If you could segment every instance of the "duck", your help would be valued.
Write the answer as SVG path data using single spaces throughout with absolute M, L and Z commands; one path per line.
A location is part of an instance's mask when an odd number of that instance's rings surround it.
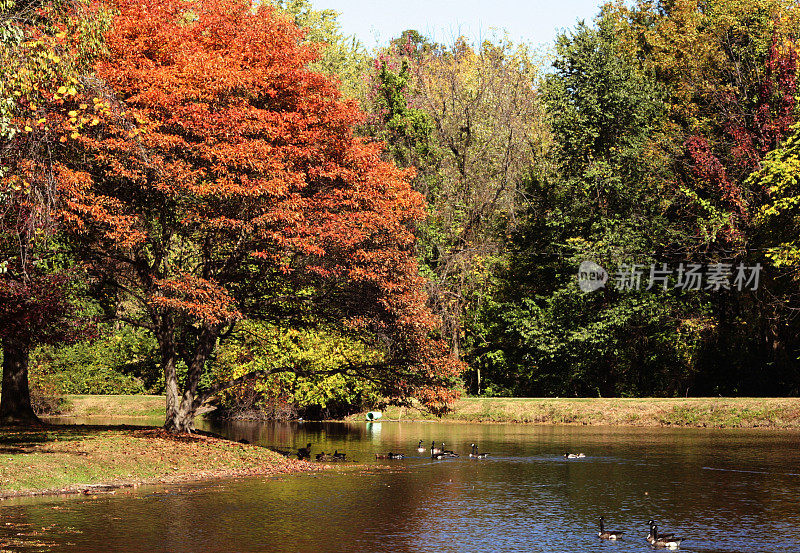
M 308 443 L 305 448 L 299 448 L 297 453 L 298 459 L 302 460 L 305 459 L 310 459 L 311 452 L 311 448 L 312 444 Z
M 425 451 L 425 449 L 422 444 L 423 440 L 419 440 L 417 451 L 420 453 L 424 453 Z
M 647 541 L 652 545 L 656 547 L 663 547 L 671 549 L 677 549 L 680 545 L 684 538 L 680 538 L 676 537 L 672 534 L 666 535 L 662 535 L 658 534 L 658 527 L 654 523 L 651 527 L 650 533 L 647 537 Z
M 405 454 L 399 453 L 395 454 L 395 453 L 390 452 L 387 454 L 376 454 L 376 459 L 384 459 L 397 460 L 401 460 L 405 458 Z
M 604 517 L 601 516 L 599 520 L 599 528 L 598 537 L 602 539 L 617 540 L 624 533 L 620 531 L 613 531 L 605 530 L 604 525 Z
M 436 454 L 438 454 L 442 453 L 442 450 L 441 449 L 436 447 L 435 445 L 435 441 L 432 441 L 432 443 L 430 451 L 432 456 Z
M 486 453 L 479 453 L 478 450 L 477 445 L 473 443 L 472 445 L 471 443 L 471 451 L 469 455 L 469 457 L 474 458 L 479 458 L 477 459 L 485 458 L 490 454 Z
M 584 458 L 586 457 L 584 453 L 572 454 L 574 453 L 565 453 L 563 458 L 570 459 Z
M 346 459 L 346 454 L 344 453 L 339 453 L 337 448 L 334 453 L 332 457 L 333 461 L 345 461 Z

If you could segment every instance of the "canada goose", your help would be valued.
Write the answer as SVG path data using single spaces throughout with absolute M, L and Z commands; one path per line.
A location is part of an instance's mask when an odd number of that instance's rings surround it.
M 441 454 L 445 457 L 454 458 L 459 456 L 458 454 L 451 450 L 446 450 L 445 448 L 445 444 L 446 443 L 442 442 Z
M 298 459 L 310 459 L 311 451 L 311 443 L 308 443 L 305 448 L 299 448 L 297 453 Z
M 604 517 L 600 517 L 599 522 L 600 526 L 598 534 L 598 537 L 602 539 L 616 540 L 620 538 L 620 537 L 623 532 L 619 531 L 610 531 L 604 529 Z
M 471 453 L 468 455 L 472 458 L 479 458 L 477 459 L 485 458 L 490 454 L 486 453 L 479 453 L 478 450 L 477 445 L 473 443 L 472 445 L 471 443 Z
M 657 525 L 652 524 L 650 533 L 647 538 L 647 541 L 652 545 L 658 547 L 663 547 L 671 549 L 677 549 L 683 540 L 683 538 L 678 538 L 671 535 L 659 535 L 657 531 L 658 529 Z
M 315 456 L 317 462 L 324 462 L 329 461 L 331 460 L 331 456 L 323 452 L 321 452 Z
M 422 444 L 422 440 L 419 440 L 417 451 L 421 453 L 425 452 L 425 449 Z
M 565 453 L 563 458 L 570 459 L 584 458 L 586 457 L 584 453 L 573 454 L 571 453 Z
M 431 455 L 431 459 L 435 459 L 440 460 L 446 457 L 447 456 L 440 448 L 436 448 L 432 442 L 431 450 L 430 448 Z
M 652 536 L 659 538 L 674 538 L 674 533 L 660 534 L 655 535 L 653 529 L 656 525 L 656 521 L 652 519 L 648 521 L 648 525 L 650 528 L 650 532 L 648 535 L 648 540 Z
M 333 456 L 333 460 L 336 461 L 345 461 L 346 459 L 346 454 L 344 453 L 339 453 L 337 448 L 334 453 Z

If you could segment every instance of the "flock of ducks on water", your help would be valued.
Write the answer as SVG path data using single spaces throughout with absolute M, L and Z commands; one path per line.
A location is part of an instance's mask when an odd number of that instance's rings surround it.
M 423 441 L 420 439 L 417 447 L 417 452 L 422 453 L 429 451 L 431 459 L 458 458 L 460 455 L 451 450 L 445 449 L 445 443 L 441 442 L 441 447 L 437 447 L 435 441 L 432 441 L 429 449 L 423 446 Z M 387 454 L 376 454 L 376 459 L 393 459 L 397 460 L 406 458 L 403 453 L 394 453 L 390 452 Z M 485 458 L 490 454 L 486 453 L 479 453 L 477 445 L 473 443 L 469 455 L 470 458 Z
M 441 447 L 437 447 L 434 440 L 429 449 L 422 445 L 423 440 L 419 440 L 417 451 L 421 453 L 429 451 L 432 459 L 458 458 L 459 454 L 451 450 L 445 449 L 445 443 L 441 442 Z M 322 462 L 327 462 L 346 461 L 346 453 L 339 453 L 337 448 L 333 454 L 328 454 L 324 452 L 315 455 L 316 460 Z M 312 454 L 311 451 L 312 444 L 308 443 L 305 447 L 299 448 L 296 455 L 301 460 L 310 460 Z M 379 453 L 375 453 L 376 459 L 401 460 L 405 458 L 405 454 L 389 452 L 385 454 Z M 469 455 L 470 458 L 475 458 L 480 459 L 485 458 L 490 454 L 483 452 L 479 452 L 477 445 L 473 443 Z M 291 453 L 280 450 L 274 450 L 286 456 L 292 455 Z M 578 456 L 571 456 L 569 458 L 577 458 Z M 586 456 L 580 453 L 581 458 Z
M 651 519 L 648 523 L 650 530 L 646 538 L 652 546 L 675 549 L 679 547 L 684 538 L 676 537 L 673 533 L 663 534 L 658 533 L 658 527 L 655 521 Z M 423 441 L 419 440 L 416 452 L 423 453 L 429 451 L 431 459 L 458 458 L 459 454 L 445 448 L 445 443 L 441 442 L 441 447 L 437 447 L 436 442 L 432 441 L 430 448 L 423 447 Z M 604 524 L 604 517 L 600 517 L 598 537 L 602 539 L 615 540 L 621 539 L 622 531 L 616 531 L 606 530 Z M 346 453 L 339 453 L 337 448 L 333 454 L 327 454 L 323 452 L 316 454 L 315 459 L 321 462 L 329 462 L 346 461 Z M 389 452 L 385 454 L 375 453 L 376 459 L 401 460 L 405 458 L 405 454 Z M 310 460 L 312 443 L 308 443 L 305 448 L 298 448 L 297 455 L 298 459 L 305 460 Z M 469 458 L 482 459 L 490 455 L 485 452 L 479 452 L 477 445 L 472 443 Z M 562 456 L 566 459 L 577 459 L 586 457 L 585 453 L 566 453 Z M 286 455 L 288 452 L 280 451 Z
M 676 537 L 673 533 L 663 534 L 658 533 L 658 527 L 654 520 L 650 519 L 648 523 L 650 530 L 646 538 L 649 543 L 654 546 L 675 549 L 679 547 L 684 538 Z M 612 531 L 604 529 L 604 517 L 600 517 L 599 521 L 600 525 L 598 537 L 602 539 L 615 540 L 619 539 L 624 532 L 618 531 Z
M 437 447 L 436 442 L 432 440 L 430 448 L 423 447 L 423 440 L 419 440 L 417 448 L 417 452 L 422 453 L 429 451 L 431 459 L 458 458 L 460 455 L 451 450 L 445 449 L 445 443 L 441 442 L 441 447 Z M 315 459 L 322 462 L 339 461 L 346 461 L 346 454 L 336 451 L 332 454 L 328 454 L 324 452 L 315 455 Z M 381 453 L 375 453 L 376 459 L 401 460 L 405 458 L 405 454 L 389 452 L 385 454 Z M 310 460 L 311 456 L 311 446 L 313 445 L 309 442 L 306 446 L 297 450 L 297 457 L 301 460 Z M 479 452 L 476 444 L 472 443 L 469 458 L 485 459 L 490 454 L 485 452 Z M 577 459 L 586 457 L 585 453 L 566 453 L 562 456 L 567 459 Z M 291 456 L 290 452 L 279 450 L 274 450 L 286 456 Z

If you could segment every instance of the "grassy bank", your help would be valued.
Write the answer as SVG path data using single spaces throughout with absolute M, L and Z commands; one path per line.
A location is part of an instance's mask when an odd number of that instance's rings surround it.
M 82 417 L 154 417 L 163 418 L 165 414 L 165 397 L 158 395 L 65 395 L 62 415 Z
M 318 470 L 320 466 L 285 458 L 271 450 L 204 435 L 175 437 L 155 428 L 91 426 L 49 426 L 38 429 L 7 428 L 0 431 L 0 498 L 21 495 L 111 491 L 117 488 L 149 483 L 169 483 L 219 477 L 262 475 Z
M 472 422 L 491 422 L 631 426 L 677 426 L 731 428 L 800 428 L 800 398 L 551 398 L 463 398 L 453 404 L 452 411 L 441 419 L 416 409 L 390 407 L 383 412 L 384 420 L 434 420 Z M 67 395 L 68 409 L 64 414 L 74 416 L 123 417 L 164 417 L 164 398 L 160 396 L 109 396 Z M 351 420 L 364 420 L 364 414 L 351 416 Z
M 572 399 L 526 398 L 464 398 L 454 403 L 451 411 L 441 419 L 447 421 L 595 425 L 630 426 L 674 426 L 728 428 L 775 428 L 800 429 L 800 398 L 608 398 L 576 398 Z M 385 420 L 441 420 L 436 417 L 413 408 L 400 408 L 390 407 L 382 413 Z M 364 420 L 363 415 L 356 415 L 353 420 Z

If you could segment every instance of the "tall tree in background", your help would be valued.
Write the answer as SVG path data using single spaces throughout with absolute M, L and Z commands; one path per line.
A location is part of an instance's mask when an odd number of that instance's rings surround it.
M 677 2 L 643 2 L 630 11 L 623 9 L 617 15 L 623 48 L 635 54 L 645 70 L 656 76 L 667 94 L 672 187 L 678 196 L 668 215 L 673 229 L 680 229 L 687 238 L 679 245 L 685 257 L 702 263 L 765 264 L 761 232 L 753 220 L 767 200 L 767 190 L 748 175 L 759 168 L 766 154 L 778 146 L 797 117 L 797 45 L 800 12 L 795 3 L 783 0 L 709 1 L 684 0 Z M 796 308 L 780 275 L 766 266 L 758 292 L 744 295 L 735 290 L 719 292 L 710 297 L 714 327 L 703 348 L 702 372 L 696 384 L 715 394 L 767 394 L 800 390 L 795 368 L 798 349 L 793 313 Z M 769 371 L 769 380 L 753 366 Z
M 610 269 L 627 262 L 649 266 L 656 253 L 668 251 L 673 237 L 663 211 L 675 198 L 663 185 L 663 154 L 659 149 L 666 109 L 657 84 L 636 67 L 634 59 L 621 54 L 614 21 L 600 18 L 596 28 L 581 24 L 573 33 L 558 38 L 554 71 L 545 82 L 544 93 L 556 145 L 552 154 L 557 169 L 549 174 L 538 167 L 537 177 L 530 180 L 526 218 L 510 245 L 510 267 L 506 274 L 505 290 L 484 314 L 489 333 L 486 346 L 476 352 L 476 363 L 483 364 L 496 393 L 505 391 L 521 395 L 618 395 L 622 393 L 647 393 L 655 385 L 666 386 L 662 363 L 683 370 L 685 352 L 691 353 L 693 337 L 684 338 L 679 321 L 680 303 L 656 293 L 638 295 L 610 290 L 584 296 L 576 286 L 575 271 L 582 260 L 592 260 Z
M 354 37 L 343 35 L 338 20 L 338 13 L 331 9 L 315 10 L 310 0 L 270 0 L 269 4 L 292 16 L 297 26 L 306 31 L 304 39 L 311 47 L 319 50 L 319 56 L 310 64 L 309 68 L 340 80 L 340 90 L 345 97 L 356 98 L 363 96 L 365 84 L 365 73 L 369 66 L 369 57 L 363 45 Z
M 544 120 L 544 110 L 536 91 L 539 67 L 530 50 L 507 41 L 485 42 L 476 49 L 460 38 L 451 48 L 433 44 L 414 31 L 407 31 L 375 59 L 370 133 L 388 142 L 393 159 L 402 166 L 414 166 L 419 170 L 413 186 L 424 194 L 430 205 L 428 218 L 420 227 L 419 256 L 428 280 L 428 291 L 434 311 L 444 319 L 446 335 L 456 352 L 467 354 L 480 337 L 473 329 L 477 307 L 493 293 L 493 275 L 500 263 L 505 235 L 514 226 L 523 198 L 521 193 L 531 167 L 544 157 L 549 139 Z
M 793 326 L 787 292 L 775 274 L 762 275 L 762 288 L 753 294 L 724 289 L 713 292 L 618 294 L 615 290 L 583 296 L 574 284 L 578 262 L 592 258 L 613 271 L 620 263 L 676 265 L 681 262 L 747 264 L 763 262 L 761 230 L 753 226 L 753 218 L 765 197 L 765 188 L 747 177 L 786 133 L 796 114 L 796 8 L 788 2 L 766 0 L 686 2 L 642 2 L 633 8 L 612 4 L 605 6 L 594 28 L 581 25 L 573 35 L 559 38 L 554 74 L 547 85 L 548 108 L 551 115 L 559 167 L 555 179 L 533 179 L 528 222 L 514 240 L 507 292 L 510 301 L 489 312 L 493 339 L 482 357 L 499 383 L 517 393 L 598 394 L 769 394 L 797 390 L 797 376 L 792 376 Z M 770 380 L 754 367 L 770 371 Z
M 81 201 L 66 205 L 76 250 L 103 283 L 118 290 L 139 307 L 125 317 L 129 323 L 152 330 L 158 340 L 167 396 L 167 430 L 191 431 L 196 409 L 213 394 L 253 377 L 252 373 L 212 385 L 203 384 L 207 366 L 218 345 L 243 317 L 295 325 L 331 325 L 367 341 L 381 353 L 380 363 L 352 364 L 340 369 L 378 382 L 389 399 L 416 397 L 429 405 L 440 405 L 450 398 L 452 380 L 462 368 L 436 336 L 438 321 L 425 306 L 424 288 L 413 255 L 413 225 L 424 216 L 424 199 L 410 188 L 407 173 L 380 159 L 381 144 L 366 144 L 350 130 L 360 116 L 354 104 L 342 101 L 333 81 L 307 68 L 316 56 L 302 41 L 304 33 L 270 6 L 252 10 L 248 3 L 236 0 L 212 0 L 193 3 L 122 1 L 112 31 L 106 35 L 110 56 L 96 67 L 96 78 L 83 81 L 85 104 L 94 114 L 76 145 L 94 164 L 74 164 L 61 176 L 81 190 Z M 295 365 L 269 371 L 304 371 Z M 177 374 L 181 363 L 187 372 L 182 381 Z

